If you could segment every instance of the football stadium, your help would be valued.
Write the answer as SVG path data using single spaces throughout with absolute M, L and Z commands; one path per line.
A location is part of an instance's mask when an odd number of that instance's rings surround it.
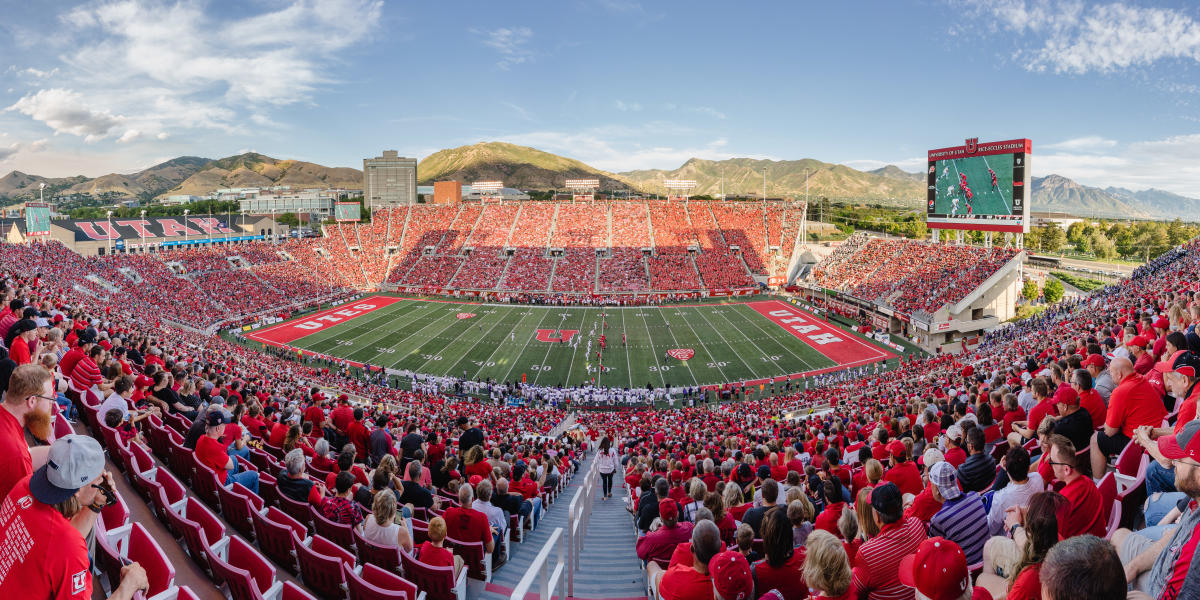
M 1180 166 L 1200 137 L 1159 128 L 1194 122 L 1178 98 L 1141 100 L 1148 64 L 1197 58 L 1144 45 L 1200 28 L 1191 8 L 1100 7 L 1077 25 L 1081 5 L 965 2 L 948 11 L 922 3 L 715 8 L 664 15 L 655 3 L 478 4 L 466 10 L 362 0 L 244 3 L 108 1 L 12 11 L 0 47 L 10 59 L 0 120 L 0 214 L 0 600 L 1200 600 L 1200 202 L 1185 195 L 1196 170 Z M 752 44 L 708 37 L 693 19 L 752 36 Z M 911 77 L 921 58 L 954 86 Z M 98 176 L 115 159 L 149 168 Z M 43 47 L 31 35 L 49 23 L 62 30 Z M 1180 68 L 1169 94 L 1197 90 Z M 970 119 L 988 139 L 947 129 Z M 1101 36 L 1134 22 L 1138 36 Z M 1128 112 L 1156 117 L 1136 124 L 1119 121 Z M 801 158 L 814 147 L 835 161 Z M 990 25 L 966 32 L 948 21 Z M 1025 25 L 1031 14 L 1054 27 Z

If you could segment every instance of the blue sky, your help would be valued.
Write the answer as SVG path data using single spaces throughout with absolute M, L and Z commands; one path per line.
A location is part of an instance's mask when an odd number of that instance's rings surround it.
M 893 163 L 918 171 L 927 149 L 960 144 L 966 136 L 987 140 L 1033 138 L 1035 175 L 1059 173 L 1091 185 L 1165 189 L 1200 196 L 1200 8 L 1184 2 L 1128 3 L 1043 2 L 1036 0 L 800 3 L 784 2 L 383 2 L 376 0 L 252 0 L 248 2 L 122 0 L 75 3 L 0 2 L 0 175 L 13 169 L 51 176 L 129 172 L 178 155 L 225 156 L 248 150 L 335 166 L 355 166 L 386 148 L 421 157 L 442 148 L 489 140 L 511 141 L 578 158 L 602 169 L 675 168 L 691 157 L 815 158 L 866 169 Z

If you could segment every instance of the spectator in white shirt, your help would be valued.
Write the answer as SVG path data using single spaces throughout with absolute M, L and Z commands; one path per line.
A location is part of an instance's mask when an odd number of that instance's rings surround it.
M 1030 458 L 1027 451 L 1021 445 L 1010 449 L 1002 460 L 1002 464 L 1008 476 L 1009 482 L 1002 488 L 994 492 L 988 516 L 988 524 L 992 535 L 1003 535 L 1006 510 L 1011 507 L 1026 507 L 1033 496 L 1046 488 L 1038 471 L 1030 471 Z

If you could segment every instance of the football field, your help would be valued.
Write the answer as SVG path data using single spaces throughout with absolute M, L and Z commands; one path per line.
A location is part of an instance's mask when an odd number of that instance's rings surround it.
M 510 305 L 415 299 L 386 295 L 375 295 L 245 334 L 252 341 L 340 358 L 372 366 L 469 379 L 525 380 L 536 385 L 580 386 L 591 382 L 609 387 L 682 386 L 768 380 L 786 375 L 811 374 L 893 358 L 896 354 L 780 300 L 617 308 Z M 600 336 L 605 336 L 607 348 L 601 351 Z

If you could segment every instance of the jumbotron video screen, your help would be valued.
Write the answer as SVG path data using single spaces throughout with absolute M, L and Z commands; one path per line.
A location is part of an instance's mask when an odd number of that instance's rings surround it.
M 1029 162 L 1031 143 L 1028 139 L 981 143 L 974 139 L 968 139 L 965 145 L 928 151 L 928 190 L 927 225 L 931 228 L 1023 233 L 1028 232 Z

